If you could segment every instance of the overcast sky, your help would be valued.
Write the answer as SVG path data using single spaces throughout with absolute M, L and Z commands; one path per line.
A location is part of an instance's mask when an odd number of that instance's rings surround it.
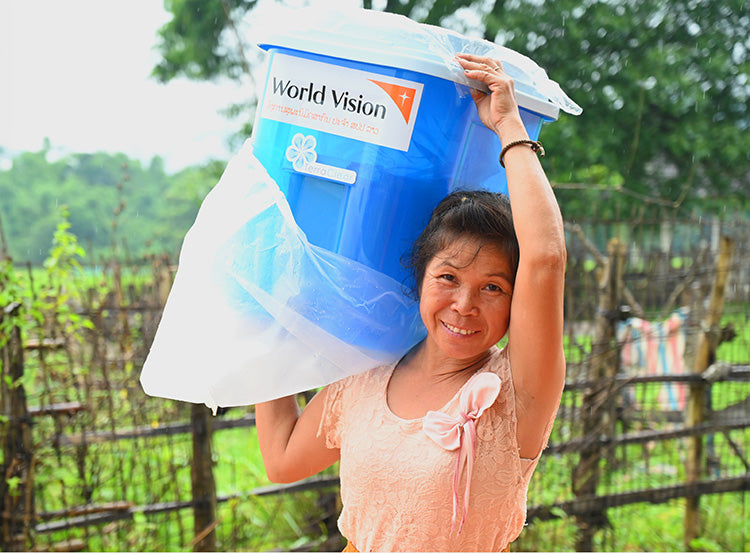
M 219 111 L 234 102 L 247 101 L 252 95 L 249 84 L 193 82 L 181 79 L 162 86 L 148 75 L 159 58 L 155 50 L 157 29 L 170 19 L 160 0 L 0 0 L 0 148 L 6 152 L 0 156 L 0 168 L 8 165 L 8 158 L 20 151 L 39 151 L 46 136 L 51 142 L 53 155 L 57 157 L 73 152 L 120 151 L 147 163 L 155 154 L 163 157 L 169 172 L 213 158 L 228 159 L 232 153 L 228 146 L 228 138 L 241 127 L 240 123 L 227 120 Z

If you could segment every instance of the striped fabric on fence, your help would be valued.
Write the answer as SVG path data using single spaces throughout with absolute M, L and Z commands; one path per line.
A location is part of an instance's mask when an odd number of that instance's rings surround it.
M 685 372 L 684 359 L 686 331 L 687 308 L 677 310 L 666 320 L 657 322 L 636 318 L 630 318 L 618 325 L 617 337 L 621 348 L 621 367 L 626 374 L 632 376 L 657 375 L 679 375 Z M 659 405 L 673 411 L 681 411 L 685 407 L 686 395 L 685 386 L 673 383 L 664 383 L 658 397 Z

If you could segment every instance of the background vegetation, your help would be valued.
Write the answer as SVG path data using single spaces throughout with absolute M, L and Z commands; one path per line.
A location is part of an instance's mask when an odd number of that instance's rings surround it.
M 218 161 L 170 175 L 166 173 L 160 158 L 154 157 L 148 167 L 122 154 L 95 153 L 73 154 L 54 161 L 48 159 L 49 147 L 40 151 L 23 153 L 15 157 L 10 168 L 0 172 L 0 216 L 8 252 L 14 259 L 38 264 L 47 256 L 62 206 L 67 205 L 72 232 L 89 252 L 95 256 L 111 257 L 115 252 L 136 258 L 152 252 L 177 254 L 186 231 L 192 223 L 203 198 L 221 175 L 225 163 Z

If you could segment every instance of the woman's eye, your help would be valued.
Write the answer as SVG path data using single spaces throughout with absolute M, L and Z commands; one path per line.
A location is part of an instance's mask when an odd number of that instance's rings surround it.
M 443 274 L 438 278 L 452 282 L 456 279 L 455 278 L 454 275 L 450 274 Z
M 490 284 L 486 286 L 486 288 L 487 290 L 493 292 L 502 292 L 502 288 L 499 286 L 494 284 Z

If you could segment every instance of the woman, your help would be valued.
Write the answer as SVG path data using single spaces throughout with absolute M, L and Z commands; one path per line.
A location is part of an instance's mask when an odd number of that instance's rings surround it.
M 395 365 L 353 376 L 326 387 L 300 412 L 292 396 L 256 406 L 258 437 L 268 476 L 275 482 L 295 481 L 314 474 L 340 460 L 342 511 L 339 526 L 353 550 L 504 550 L 519 535 L 525 519 L 527 485 L 550 431 L 564 384 L 565 362 L 562 349 L 564 272 L 566 257 L 562 219 L 553 193 L 537 157 L 538 144 L 529 140 L 518 111 L 512 80 L 504 73 L 499 62 L 488 57 L 458 55 L 467 77 L 486 83 L 490 93 L 471 90 L 481 119 L 502 141 L 512 216 L 503 196 L 487 193 L 454 193 L 441 203 L 415 246 L 413 260 L 422 316 L 429 336 Z M 496 345 L 507 332 L 509 344 L 501 350 Z

